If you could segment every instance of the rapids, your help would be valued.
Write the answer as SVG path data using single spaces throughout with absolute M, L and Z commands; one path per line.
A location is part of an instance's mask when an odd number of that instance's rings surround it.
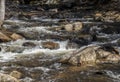
M 9 74 L 11 72 L 15 70 L 21 72 L 23 77 L 19 78 L 20 82 L 94 82 L 120 82 L 120 64 L 116 64 L 114 65 L 108 64 L 96 65 L 94 66 L 92 65 L 80 67 L 81 66 L 72 66 L 58 62 L 61 56 L 68 53 L 78 49 L 82 49 L 89 46 L 98 45 L 111 45 L 119 48 L 120 44 L 120 27 L 119 29 L 120 23 L 118 22 L 111 22 L 111 19 L 107 19 L 107 23 L 106 21 L 102 21 L 96 20 L 94 16 L 95 12 L 93 11 L 87 11 L 82 10 L 79 12 L 67 10 L 68 11 L 61 11 L 61 14 L 50 11 L 47 10 L 47 11 L 40 12 L 42 11 L 35 11 L 27 12 L 29 11 L 24 11 L 25 14 L 23 14 L 19 16 L 19 14 L 13 15 L 9 18 L 5 20 L 3 27 L 3 28 L 12 32 L 18 33 L 24 37 L 24 39 L 16 40 L 17 41 L 4 42 L 0 43 L 0 72 Z M 80 21 L 84 24 L 84 29 L 79 33 L 72 32 L 72 33 L 68 32 L 64 29 L 63 28 L 59 28 L 60 26 L 66 24 L 76 22 L 76 21 Z M 56 47 L 51 49 L 43 47 L 42 43 L 47 41 L 55 43 L 59 46 L 56 49 Z M 30 13 L 31 15 L 28 14 Z

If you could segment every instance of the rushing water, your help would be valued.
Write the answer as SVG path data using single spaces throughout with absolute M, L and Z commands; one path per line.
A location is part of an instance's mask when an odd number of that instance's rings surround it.
M 0 72 L 6 73 L 10 73 L 11 71 L 16 70 L 20 71 L 23 75 L 21 79 L 20 78 L 21 82 L 94 82 L 120 82 L 120 69 L 119 71 L 120 65 L 97 65 L 93 66 L 91 65 L 86 67 L 72 66 L 68 65 L 64 65 L 58 62 L 60 56 L 77 49 L 79 48 L 76 46 L 73 47 L 74 43 L 72 46 L 69 45 L 70 41 L 66 39 L 61 40 L 57 39 L 48 38 L 43 34 L 54 35 L 59 35 L 63 36 L 68 34 L 63 32 L 65 31 L 59 31 L 61 32 L 49 30 L 51 27 L 55 28 L 59 25 L 61 20 L 63 21 L 65 19 L 59 19 L 55 18 L 55 19 L 48 18 L 44 16 L 42 17 L 36 16 L 32 16 L 31 19 L 27 20 L 19 20 L 15 15 L 8 20 L 4 21 L 7 23 L 4 26 L 4 28 L 14 32 L 21 33 L 21 34 L 26 33 L 24 36 L 28 36 L 28 35 L 32 36 L 28 39 L 24 39 L 5 43 L 0 43 L 1 50 L 0 55 Z M 99 39 L 95 41 L 91 41 L 87 44 L 80 46 L 80 50 L 81 49 L 87 46 L 96 45 L 100 45 L 108 43 L 109 44 L 113 45 L 118 46 L 117 42 L 119 41 L 120 35 L 119 33 L 107 33 L 99 27 L 101 26 L 102 27 L 104 25 L 103 22 L 96 22 L 95 23 L 94 18 L 90 17 L 86 18 L 82 17 L 83 18 L 66 18 L 66 20 L 71 22 L 78 21 L 82 21 L 84 24 L 86 28 L 90 28 L 91 31 L 95 30 L 98 35 L 97 38 Z M 46 49 L 42 47 L 41 43 L 45 41 L 52 41 L 57 43 L 61 46 L 57 49 Z M 26 42 L 30 42 L 36 45 L 37 46 L 24 46 L 22 45 Z M 41 23 L 46 23 L 46 25 L 41 25 Z M 112 26 L 116 28 L 118 26 Z M 87 38 L 88 42 L 90 38 Z

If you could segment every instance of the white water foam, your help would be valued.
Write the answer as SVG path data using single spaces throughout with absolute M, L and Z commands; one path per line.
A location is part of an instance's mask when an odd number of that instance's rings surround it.
M 16 56 L 21 55 L 29 55 L 33 56 L 33 54 L 42 53 L 44 53 L 46 55 L 55 56 L 57 54 L 66 53 L 74 50 L 76 49 L 66 49 L 66 46 L 68 41 L 60 41 L 62 42 L 58 41 L 53 41 L 55 42 L 60 44 L 60 48 L 58 49 L 53 50 L 47 49 L 43 49 L 41 48 L 41 44 L 42 40 L 36 41 L 38 40 L 27 40 L 23 39 L 23 40 L 12 41 L 7 43 L 0 44 L 0 46 L 14 46 L 14 47 L 17 46 L 23 48 L 25 47 L 21 45 L 26 42 L 32 42 L 36 44 L 38 46 L 31 48 L 26 48 L 22 51 L 24 52 L 19 53 L 15 52 L 9 52 L 11 51 L 5 52 L 4 50 L 1 51 L 0 54 L 0 61 L 8 61 L 14 59 Z M 46 40 L 48 41 L 52 41 L 53 40 Z M 3 47 L 2 47 L 2 49 L 5 49 Z
M 106 72 L 109 77 L 113 78 L 114 82 L 120 82 L 120 74 L 116 72 L 111 72 L 113 71 L 106 70 Z

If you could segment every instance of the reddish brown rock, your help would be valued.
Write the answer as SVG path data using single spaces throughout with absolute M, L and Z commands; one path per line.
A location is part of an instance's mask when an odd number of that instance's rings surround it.
M 43 48 L 54 49 L 58 49 L 60 47 L 59 44 L 51 41 L 47 41 L 49 42 L 42 42 L 42 46 Z

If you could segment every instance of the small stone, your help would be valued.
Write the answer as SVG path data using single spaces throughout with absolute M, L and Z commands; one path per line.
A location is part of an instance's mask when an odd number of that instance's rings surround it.
M 95 17 L 102 17 L 102 14 L 101 13 L 97 13 L 96 12 Z
M 100 13 L 96 13 L 95 16 L 96 21 L 97 20 L 101 20 L 102 18 L 102 14 Z
M 73 22 L 73 27 L 74 31 L 80 31 L 82 29 L 83 25 L 83 23 L 81 22 L 75 22 L 74 24 Z
M 64 27 L 66 31 L 71 32 L 73 31 L 73 25 L 71 24 L 66 24 Z
M 23 39 L 23 37 L 21 35 L 14 33 L 10 36 L 13 40 Z
M 16 79 L 20 79 L 22 77 L 22 73 L 21 73 L 17 71 L 13 71 L 9 74 L 12 76 L 16 78 Z
M 54 49 L 58 49 L 60 47 L 59 44 L 51 41 L 47 41 L 49 42 L 43 42 L 41 43 L 43 48 Z
M 70 24 L 66 24 L 64 27 L 66 31 L 71 32 L 76 32 L 81 30 L 83 26 L 83 23 L 81 22 L 77 22 Z

